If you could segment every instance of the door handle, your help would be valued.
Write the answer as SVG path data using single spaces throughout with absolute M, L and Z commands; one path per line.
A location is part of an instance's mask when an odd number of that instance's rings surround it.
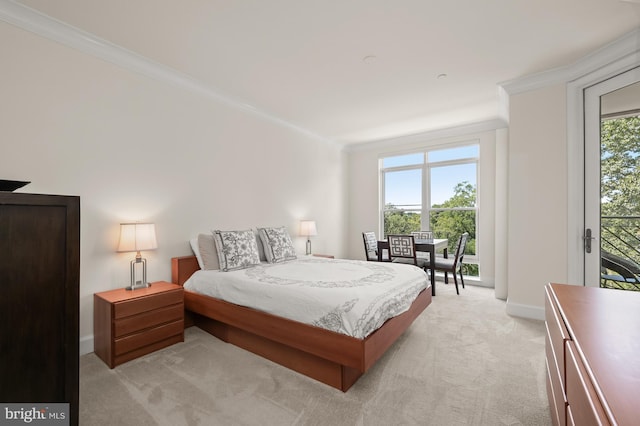
M 586 253 L 591 253 L 592 249 L 592 240 L 596 238 L 592 236 L 592 231 L 589 227 L 585 230 L 585 234 L 583 238 L 584 242 L 585 248 Z

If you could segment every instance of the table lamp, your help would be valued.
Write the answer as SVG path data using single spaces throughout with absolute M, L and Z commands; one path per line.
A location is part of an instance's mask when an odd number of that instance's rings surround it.
M 117 252 L 137 252 L 136 257 L 130 262 L 131 284 L 126 290 L 135 290 L 136 288 L 149 287 L 150 285 L 147 281 L 146 273 L 147 269 L 146 259 L 142 258 L 140 251 L 149 250 L 153 250 L 157 248 L 155 229 L 154 223 L 122 223 L 120 226 L 120 239 Z M 136 265 L 139 265 L 142 270 L 142 280 L 136 280 Z
M 316 222 L 311 220 L 304 220 L 300 222 L 300 235 L 307 237 L 306 248 L 306 255 L 311 255 L 311 242 L 309 237 L 317 235 Z

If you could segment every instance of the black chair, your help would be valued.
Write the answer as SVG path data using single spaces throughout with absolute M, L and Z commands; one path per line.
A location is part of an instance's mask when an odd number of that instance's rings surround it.
M 375 232 L 362 232 L 365 251 L 366 257 L 368 261 L 379 261 L 378 252 L 378 241 Z M 391 261 L 388 255 L 388 251 L 386 254 L 383 250 L 381 258 L 382 261 Z
M 392 262 L 399 263 L 412 264 L 423 269 L 427 268 L 430 260 L 417 256 L 414 237 L 411 235 L 388 235 L 387 239 L 389 247 L 389 255 L 392 261 Z
M 432 231 L 414 231 L 410 233 L 410 234 L 414 236 L 415 239 L 419 239 L 428 240 L 435 238 Z
M 640 285 L 640 265 L 637 264 L 630 260 L 602 250 L 601 253 L 601 264 L 602 270 L 601 277 L 605 285 L 617 288 L 624 288 L 617 283 L 622 283 L 631 284 L 637 287 Z M 613 272 L 616 274 L 611 274 L 608 272 Z
M 432 231 L 414 231 L 409 234 L 413 235 L 415 240 L 431 240 L 435 237 L 434 236 Z M 419 258 L 423 258 L 429 260 L 429 253 L 422 251 L 418 251 L 417 253 L 417 257 Z
M 464 288 L 464 282 L 461 268 L 467 241 L 469 234 L 464 232 L 459 238 L 454 257 L 448 258 L 437 256 L 435 259 L 435 270 L 444 272 L 445 276 L 445 283 L 447 280 L 447 275 L 450 271 L 453 275 L 457 295 L 459 295 L 458 282 L 455 274 L 459 271 L 462 288 Z

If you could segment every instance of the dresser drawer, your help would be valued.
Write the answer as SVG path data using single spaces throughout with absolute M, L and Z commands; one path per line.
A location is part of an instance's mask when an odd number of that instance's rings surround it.
M 114 355 L 117 356 L 154 343 L 175 335 L 182 335 L 184 328 L 184 324 L 182 319 L 171 323 L 162 325 L 152 329 L 148 329 L 143 332 L 135 333 L 119 339 L 115 339 Z
M 550 293 L 548 288 L 546 289 L 545 306 L 545 317 L 549 342 L 550 343 L 556 360 L 560 375 L 561 381 L 564 382 L 565 376 L 565 357 L 564 350 L 565 341 L 570 340 L 570 336 L 565 324 L 556 305 L 554 297 Z
M 566 414 L 567 420 L 567 425 L 570 426 L 578 426 L 580 425 L 576 425 L 575 421 L 574 421 L 572 412 L 570 406 L 567 406 L 567 416 Z
M 114 337 L 117 338 L 165 323 L 172 322 L 183 318 L 184 305 L 180 302 L 179 304 L 144 312 L 140 314 L 125 317 L 114 321 Z
M 566 344 L 566 391 L 569 410 L 573 423 L 580 426 L 603 425 L 609 425 L 607 418 L 602 405 L 597 395 L 583 363 L 579 356 L 574 342 L 568 341 Z
M 565 410 L 567 405 L 565 397 L 564 384 L 564 378 L 560 375 L 560 371 L 557 360 L 551 346 L 549 339 L 549 334 L 547 333 L 545 340 L 546 359 L 548 378 L 548 388 L 550 404 L 552 404 L 551 410 L 554 425 L 565 426 L 566 422 Z
M 546 386 L 547 393 L 550 407 L 550 413 L 553 426 L 558 426 L 562 424 L 559 415 L 559 410 L 557 404 L 557 400 L 556 395 L 553 388 L 551 374 L 551 370 L 549 367 L 549 361 L 547 358 L 545 361 L 547 369 Z
M 183 299 L 183 294 L 182 290 L 176 290 L 174 291 L 168 291 L 161 293 L 155 294 L 149 297 L 142 297 L 120 302 L 114 304 L 114 319 L 117 319 L 171 305 L 182 303 Z

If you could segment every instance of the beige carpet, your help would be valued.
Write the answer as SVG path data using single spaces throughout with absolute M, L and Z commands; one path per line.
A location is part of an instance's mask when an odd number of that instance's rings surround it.
M 184 342 L 130 362 L 111 370 L 93 354 L 82 356 L 80 363 L 80 425 L 417 425 L 550 425 L 545 383 L 544 322 L 512 318 L 505 314 L 505 303 L 493 298 L 493 290 L 469 286 L 457 297 L 453 285 L 438 284 L 438 294 L 426 310 L 377 364 L 345 394 L 221 341 L 196 328 L 186 329 Z

